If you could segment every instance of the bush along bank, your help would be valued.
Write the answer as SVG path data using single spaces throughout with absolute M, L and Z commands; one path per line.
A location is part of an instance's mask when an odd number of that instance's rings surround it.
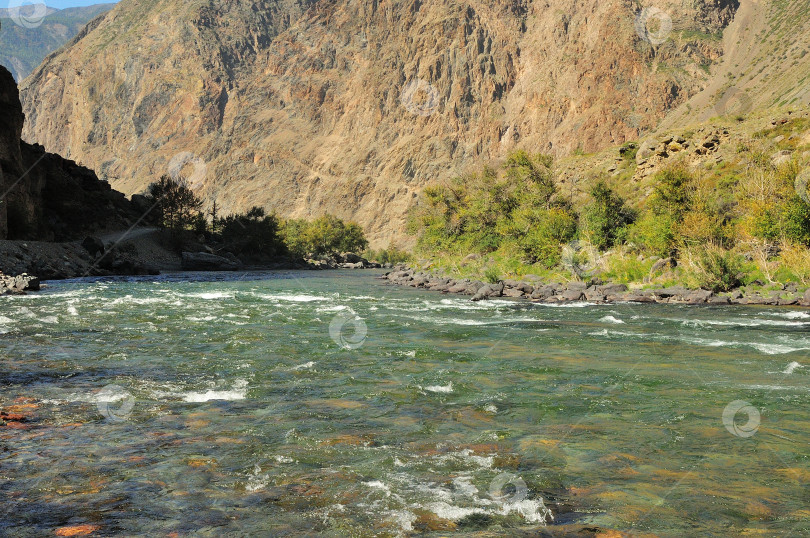
M 739 288 L 727 293 L 719 293 L 699 288 L 693 289 L 677 286 L 664 288 L 630 289 L 626 284 L 603 281 L 599 278 L 593 278 L 588 281 L 558 282 L 543 282 L 538 279 L 524 280 L 506 279 L 491 283 L 470 279 L 455 279 L 402 266 L 379 277 L 392 284 L 446 293 L 470 296 L 473 301 L 504 297 L 549 304 L 587 302 L 598 304 L 623 302 L 704 305 L 750 305 L 773 306 L 799 306 L 810 307 L 810 289 L 801 289 L 794 284 L 785 286 L 781 289 L 766 291 L 756 286 Z
M 705 134 L 687 132 L 640 144 L 634 143 L 593 156 L 573 156 L 556 165 L 550 157 L 516 151 L 499 164 L 427 187 L 411 215 L 409 230 L 416 238 L 416 259 L 425 260 L 417 266 L 453 278 L 492 282 L 500 279 L 529 280 L 529 275 L 540 275 L 538 281 L 549 283 L 601 281 L 627 285 L 635 294 L 650 296 L 657 290 L 706 290 L 716 302 L 745 300 L 757 304 L 791 303 L 804 298 L 800 290 L 810 286 L 810 188 L 810 117 L 806 113 L 771 121 L 756 118 Z M 689 300 L 682 292 L 664 299 L 685 302 Z

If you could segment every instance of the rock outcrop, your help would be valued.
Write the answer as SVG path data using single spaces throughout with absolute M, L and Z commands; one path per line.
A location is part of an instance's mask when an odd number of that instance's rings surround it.
M 182 269 L 188 271 L 233 271 L 239 269 L 239 262 L 220 256 L 204 252 L 182 252 Z
M 40 288 L 40 281 L 38 277 L 25 273 L 15 276 L 10 276 L 0 273 L 0 295 L 13 294 L 20 294 L 29 291 L 38 291 Z
M 123 194 L 112 189 L 109 183 L 99 180 L 94 172 L 58 155 L 46 152 L 42 146 L 21 141 L 24 119 L 16 83 L 8 70 L 0 65 L 0 239 L 25 239 L 51 241 L 62 241 L 77 238 L 94 231 L 126 228 L 141 215 Z
M 589 151 L 631 140 L 656 126 L 667 112 L 701 90 L 711 76 L 705 68 L 722 56 L 723 44 L 716 38 L 734 17 L 739 0 L 678 0 L 660 5 L 671 15 L 674 30 L 659 42 L 639 20 L 640 8 L 634 1 L 566 0 L 460 0 L 365 2 L 342 0 L 215 0 L 202 3 L 123 0 L 110 12 L 95 20 L 66 47 L 50 57 L 24 83 L 25 137 L 96 169 L 118 189 L 133 195 L 167 171 L 182 171 L 199 194 L 225 212 L 260 204 L 288 217 L 309 217 L 329 213 L 360 222 L 376 247 L 404 238 L 406 215 L 425 183 L 458 174 L 463 168 L 502 157 L 515 147 L 563 155 L 578 149 Z

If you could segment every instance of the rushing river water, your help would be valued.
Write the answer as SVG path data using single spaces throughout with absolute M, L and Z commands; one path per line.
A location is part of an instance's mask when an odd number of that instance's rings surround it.
M 293 273 L 157 277 L 56 282 L 40 294 L 0 298 L 0 408 L 28 413 L 32 420 L 18 428 L 0 427 L 0 535 L 39 536 L 82 525 L 100 535 L 154 536 L 397 535 L 429 531 L 492 536 L 577 524 L 666 536 L 728 536 L 742 533 L 800 535 L 810 532 L 809 448 L 810 312 L 797 309 L 580 304 L 555 307 L 502 300 L 474 303 L 465 298 L 384 285 L 369 272 Z

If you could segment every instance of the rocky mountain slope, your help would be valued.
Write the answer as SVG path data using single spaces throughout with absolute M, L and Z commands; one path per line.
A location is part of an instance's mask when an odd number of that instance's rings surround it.
M 24 120 L 17 87 L 10 72 L 0 65 L 0 239 L 32 239 L 58 241 L 80 238 L 86 233 L 109 229 L 114 230 L 126 229 L 140 217 L 141 213 L 122 193 L 112 190 L 109 184 L 98 179 L 94 172 L 56 154 L 48 153 L 40 146 L 22 142 L 20 138 Z
M 14 7 L 0 8 L 0 18 L 9 18 L 17 16 L 22 16 L 28 19 L 34 19 L 43 16 L 47 16 L 60 10 L 49 6 L 43 3 L 34 3 L 32 4 L 26 4 Z
M 690 120 L 696 98 L 711 110 L 729 81 L 764 80 L 769 70 L 791 71 L 807 64 L 802 55 L 804 36 L 793 37 L 781 63 L 768 63 L 766 51 L 777 50 L 785 29 L 795 26 L 804 2 L 781 0 L 683 0 L 643 6 L 634 1 L 466 0 L 359 2 L 351 0 L 201 0 L 179 3 L 168 0 L 123 0 L 110 12 L 91 23 L 69 46 L 47 59 L 22 85 L 23 104 L 29 120 L 23 136 L 93 168 L 126 193 L 136 193 L 168 170 L 185 176 L 200 194 L 226 211 L 262 204 L 286 216 L 314 216 L 328 212 L 362 223 L 376 247 L 403 240 L 406 214 L 424 184 L 501 157 L 515 147 L 562 156 L 616 145 L 654 130 L 673 108 Z M 728 29 L 738 11 L 771 29 L 779 22 L 781 31 L 756 33 L 756 44 L 730 41 Z M 728 53 L 763 58 L 759 73 L 743 72 Z M 808 96 L 785 86 L 785 98 L 807 102 Z M 740 74 L 727 76 L 722 67 Z
M 0 10 L 0 64 L 8 69 L 17 81 L 22 80 L 38 66 L 47 55 L 60 48 L 74 37 L 90 20 L 112 8 L 115 4 L 98 4 L 90 6 L 71 8 L 60 10 L 30 5 L 23 6 L 19 11 L 4 9 Z M 21 14 L 23 19 L 15 21 Z

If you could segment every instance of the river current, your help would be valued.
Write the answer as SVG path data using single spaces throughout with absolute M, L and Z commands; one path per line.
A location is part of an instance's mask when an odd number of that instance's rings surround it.
M 384 285 L 371 271 L 184 275 L 54 282 L 43 293 L 0 298 L 0 408 L 27 415 L 16 427 L 0 426 L 0 536 L 42 536 L 80 527 L 103 536 L 393 536 L 423 533 L 496 536 L 578 524 L 661 536 L 800 535 L 810 533 L 810 419 L 810 311 L 789 308 L 709 307 L 583 303 L 555 306 L 500 300 L 472 303 L 468 298 Z

